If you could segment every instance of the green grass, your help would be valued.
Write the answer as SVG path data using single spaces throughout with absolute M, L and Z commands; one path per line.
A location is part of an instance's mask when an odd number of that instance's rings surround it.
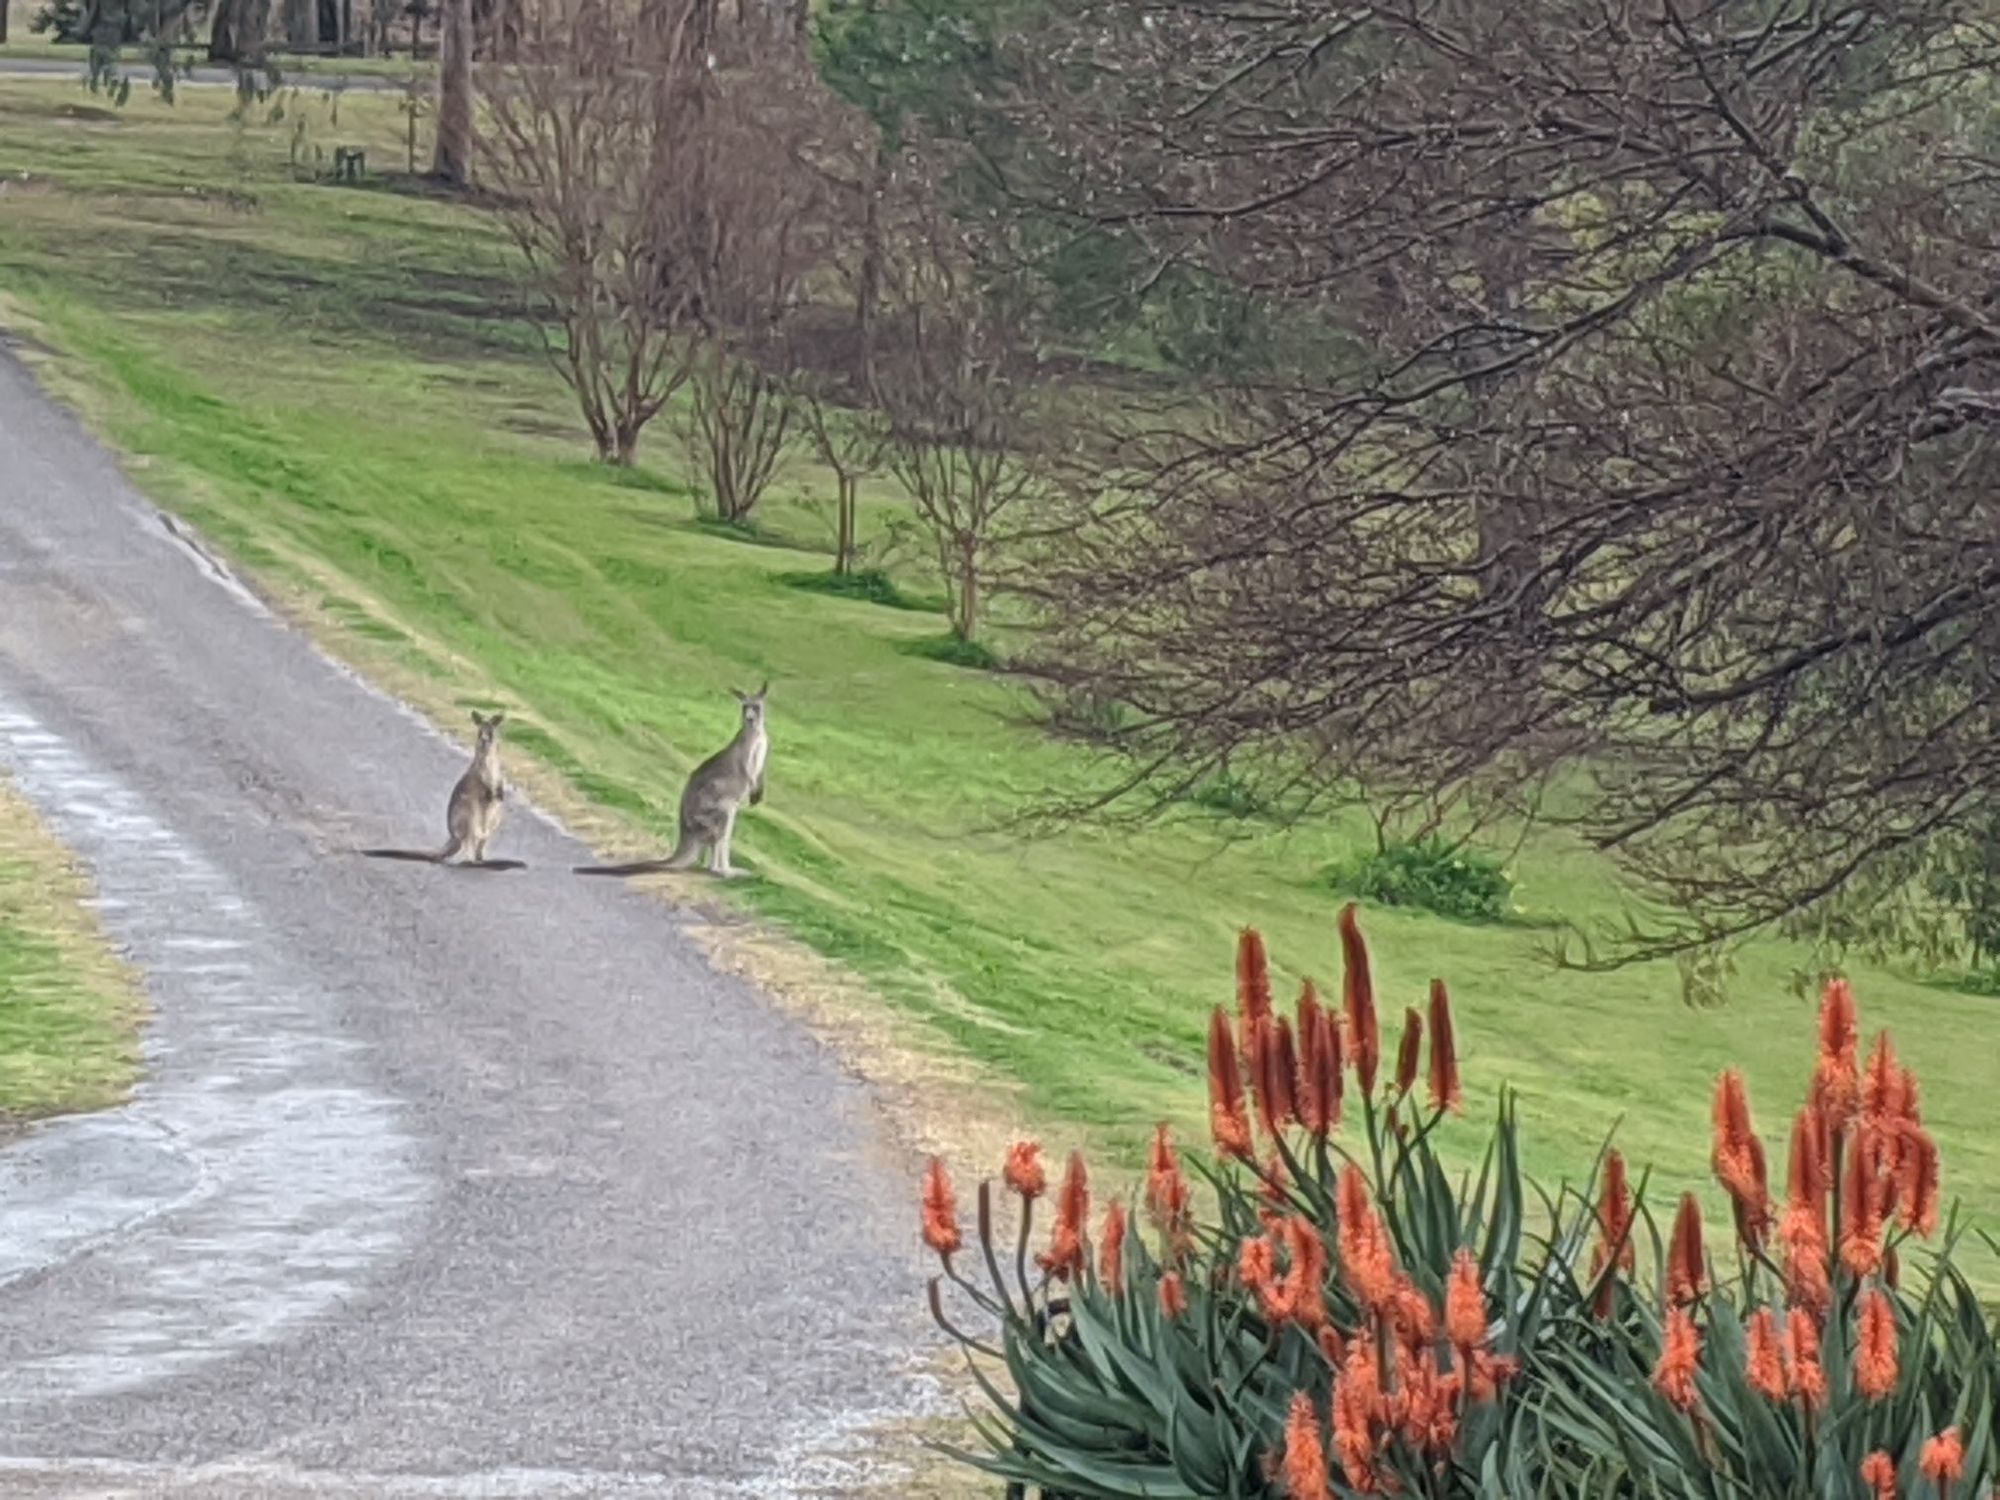
M 111 954 L 84 901 L 86 885 L 25 803 L 0 779 L 0 1132 L 33 1117 L 102 1107 L 123 1098 L 137 1071 L 136 1034 L 140 1010 L 131 978 Z
M 1125 1147 L 1157 1116 L 1198 1123 L 1206 1008 L 1228 997 L 1235 930 L 1258 923 L 1288 981 L 1337 966 L 1327 868 L 1370 840 L 1358 819 L 1291 830 L 1203 806 L 1138 835 L 1088 828 L 1030 841 L 1009 823 L 1043 791 L 1075 783 L 1080 753 L 1027 732 L 1005 677 L 925 658 L 945 632 L 941 617 L 798 588 L 828 566 L 830 481 L 805 466 L 783 480 L 749 541 L 700 526 L 663 423 L 631 476 L 591 466 L 572 406 L 519 319 L 498 234 L 470 210 L 382 185 L 357 191 L 293 180 L 286 122 L 230 121 L 215 97 L 99 115 L 71 89 L 16 81 L 0 86 L 0 175 L 17 179 L 0 202 L 0 273 L 65 359 L 57 369 L 110 439 L 144 460 L 143 481 L 316 619 L 362 668 L 452 698 L 491 692 L 513 708 L 512 745 L 665 842 L 683 774 L 732 731 L 731 688 L 772 681 L 770 797 L 741 828 L 736 852 L 761 877 L 727 893 L 862 976 L 915 1034 L 1021 1084 L 1027 1107 L 1049 1124 Z M 1810 1065 L 1812 1013 L 1784 983 L 1798 953 L 1770 943 L 1743 952 L 1731 1006 L 1688 1010 L 1668 965 L 1601 975 L 1552 971 L 1540 960 L 1537 919 L 1615 916 L 1618 900 L 1601 861 L 1553 837 L 1530 844 L 1512 865 L 1526 921 L 1472 927 L 1401 909 L 1367 914 L 1389 1005 L 1419 1004 L 1430 976 L 1445 975 L 1458 1001 L 1471 1109 L 1484 1115 L 1504 1081 L 1523 1094 L 1529 1169 L 1546 1178 L 1582 1170 L 1615 1121 L 1627 1152 L 1674 1185 L 1705 1183 L 1710 1089 L 1722 1066 L 1743 1066 L 1775 1159 Z M 1866 1021 L 1893 1026 L 1944 1144 L 1948 1187 L 1987 1212 L 2000 1194 L 1990 1035 L 1997 1003 L 1870 971 L 1858 977 Z M 392 160 L 401 125 L 391 100 L 347 99 L 338 130 Z M 863 531 L 877 533 L 897 497 L 866 492 Z M 898 573 L 897 591 L 935 591 L 922 573 Z

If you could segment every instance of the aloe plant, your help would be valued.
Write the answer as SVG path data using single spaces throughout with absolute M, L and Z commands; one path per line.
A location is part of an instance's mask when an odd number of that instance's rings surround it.
M 1338 1016 L 1307 985 L 1290 1017 L 1276 1013 L 1261 939 L 1246 931 L 1239 946 L 1237 1014 L 1211 1017 L 1209 1059 L 1213 1158 L 1183 1157 L 1160 1126 L 1137 1204 L 1109 1203 L 1093 1237 L 1088 1168 L 1073 1154 L 1053 1196 L 1036 1143 L 1013 1147 L 998 1187 L 982 1182 L 968 1247 L 943 1163 L 933 1161 L 924 1194 L 924 1236 L 942 1263 L 929 1288 L 933 1317 L 962 1347 L 985 1404 L 972 1418 L 984 1447 L 948 1450 L 1019 1497 L 1164 1497 L 1527 1496 L 1794 1497 L 1835 1500 L 1983 1496 L 1995 1478 L 2000 1356 L 1991 1319 L 1951 1260 L 1952 1233 L 1906 1285 L 1898 1261 L 1911 1240 L 1937 1228 L 1937 1157 L 1886 1037 L 1862 1071 L 1851 994 L 1829 988 L 1812 1091 L 1795 1128 L 1787 1204 L 1777 1208 L 1739 1077 L 1718 1084 L 1715 1164 L 1734 1211 L 1738 1270 L 1719 1278 L 1692 1194 L 1664 1234 L 1608 1144 L 1588 1182 L 1548 1194 L 1521 1175 L 1517 1102 L 1505 1090 L 1473 1172 L 1449 1171 L 1438 1146 L 1462 1126 L 1450 997 L 1435 983 L 1426 1015 L 1408 1012 L 1393 1067 L 1385 1068 L 1368 954 L 1351 906 L 1340 917 L 1344 972 Z M 1037 1205 L 1054 1196 L 1046 1247 L 1035 1253 Z M 1206 1182 L 1211 1207 L 1197 1218 L 1189 1172 Z

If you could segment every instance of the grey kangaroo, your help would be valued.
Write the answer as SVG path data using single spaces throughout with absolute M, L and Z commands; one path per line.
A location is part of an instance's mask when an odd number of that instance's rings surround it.
M 704 852 L 709 854 L 709 872 L 724 879 L 736 874 L 729 857 L 735 819 L 742 805 L 759 805 L 764 795 L 764 772 L 768 750 L 765 709 L 768 681 L 754 694 L 734 693 L 740 704 L 741 722 L 736 736 L 721 750 L 701 763 L 690 776 L 679 805 L 679 838 L 674 851 L 665 858 L 614 866 L 578 866 L 575 873 L 620 876 L 689 870 Z
M 478 735 L 470 764 L 453 787 L 447 806 L 447 843 L 438 852 L 374 848 L 360 851 L 370 857 L 412 860 L 443 864 L 469 854 L 466 864 L 483 869 L 510 869 L 523 867 L 520 861 L 487 861 L 485 848 L 497 831 L 504 812 L 505 787 L 499 759 L 499 736 L 506 714 L 483 715 L 474 710 L 472 716 Z

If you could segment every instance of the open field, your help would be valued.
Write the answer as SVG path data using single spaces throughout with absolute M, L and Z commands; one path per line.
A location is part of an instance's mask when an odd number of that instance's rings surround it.
M 499 235 L 472 210 L 393 183 L 340 189 L 295 174 L 295 152 L 358 141 L 376 164 L 401 162 L 403 122 L 391 97 L 295 102 L 279 120 L 190 93 L 172 110 L 144 97 L 115 113 L 71 85 L 0 79 L 0 275 L 29 331 L 55 351 L 47 377 L 133 458 L 139 478 L 318 629 L 339 654 L 435 706 L 495 697 L 511 705 L 510 749 L 559 775 L 604 814 L 603 843 L 635 851 L 669 840 L 682 776 L 732 730 L 731 687 L 772 680 L 770 798 L 740 830 L 738 856 L 762 877 L 724 893 L 865 978 L 915 1042 L 974 1060 L 1048 1130 L 1127 1148 L 1156 1116 L 1197 1124 L 1206 1008 L 1228 997 L 1235 930 L 1259 924 L 1282 971 L 1331 977 L 1338 959 L 1323 869 L 1364 836 L 1359 822 L 1285 832 L 1198 813 L 1134 836 L 1087 829 L 1029 842 L 997 827 L 1043 789 L 1072 782 L 1079 762 L 1015 723 L 1007 685 L 918 655 L 944 628 L 938 616 L 801 592 L 787 578 L 826 568 L 825 481 L 807 465 L 793 470 L 751 541 L 698 527 L 665 421 L 649 433 L 639 473 L 594 468 L 572 406 L 522 319 Z M 1773 943 L 1746 950 L 1726 1009 L 1688 1010 L 1669 965 L 1598 975 L 1548 970 L 1532 926 L 1474 927 L 1398 911 L 1365 915 L 1388 1005 L 1419 1003 L 1429 976 L 1443 974 L 1457 999 L 1471 1113 L 1485 1116 L 1503 1080 L 1521 1090 L 1529 1170 L 1545 1178 L 1581 1171 L 1615 1121 L 1625 1150 L 1674 1187 L 1707 1181 L 1709 1093 L 1720 1067 L 1742 1065 L 1775 1157 L 1810 1064 L 1812 1013 L 1784 984 L 1797 954 Z M 1893 1027 L 1945 1149 L 1946 1188 L 1988 1211 L 2000 1198 L 1989 1032 L 1998 1002 L 1871 970 L 1856 975 L 1865 1025 Z M 1519 856 L 1520 901 L 1529 916 L 1611 916 L 1617 901 L 1601 861 L 1548 839 Z M 874 493 L 867 524 L 878 529 L 894 498 Z
M 40 1116 L 102 1107 L 123 1097 L 138 1069 L 136 1034 L 142 1012 L 132 977 L 110 952 L 84 900 L 89 890 L 64 853 L 5 780 L 0 778 L 0 1136 L 21 1121 Z

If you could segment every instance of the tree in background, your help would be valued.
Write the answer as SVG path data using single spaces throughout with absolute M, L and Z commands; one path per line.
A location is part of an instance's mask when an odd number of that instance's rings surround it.
M 576 395 L 600 459 L 620 466 L 632 463 L 640 433 L 688 376 L 689 334 L 699 316 L 708 237 L 705 213 L 686 187 L 702 170 L 702 121 L 712 83 L 689 34 L 705 20 L 704 0 L 675 0 L 641 13 L 599 0 L 549 0 L 539 17 L 535 64 L 507 66 L 489 100 L 489 127 L 478 139 L 483 170 L 498 198 L 501 216 L 524 262 L 529 286 L 556 332 L 549 335 L 550 357 Z
M 815 456 L 834 474 L 836 486 L 834 574 L 845 577 L 855 570 L 858 548 L 858 494 L 861 481 L 883 470 L 888 458 L 889 431 L 881 413 L 868 403 L 864 394 L 839 377 L 795 370 L 792 379 L 798 402 L 802 428 Z
M 2000 366 L 2000 144 L 1994 126 L 2000 36 L 1947 0 L 1776 9 L 1748 0 L 1652 8 L 1411 3 L 1269 9 L 1093 0 L 1019 38 L 1009 57 L 1000 126 L 974 115 L 970 157 L 999 164 L 1020 223 L 1071 227 L 1069 252 L 1135 270 L 1129 308 L 1177 287 L 1239 311 L 1244 355 L 1179 368 L 1167 393 L 1109 404 L 1070 494 L 1076 531 L 1034 585 L 1050 625 L 1037 664 L 1048 683 L 1128 705 L 1107 736 L 1132 767 L 1105 795 L 1171 793 L 1223 765 L 1293 814 L 1331 796 L 1478 793 L 1507 805 L 1560 778 L 1571 822 L 1671 911 L 1619 952 L 1675 951 L 1758 929 L 1968 825 L 2000 786 L 2000 510 L 1992 491 Z
M 724 78 L 704 114 L 702 171 L 678 184 L 701 205 L 708 227 L 699 337 L 681 429 L 691 465 L 721 521 L 745 523 L 798 437 L 799 399 L 787 371 L 793 333 L 805 310 L 807 279 L 830 262 L 836 226 L 829 181 L 813 160 L 846 122 L 815 77 L 788 29 L 769 35 L 770 19 L 755 9 L 748 18 L 759 50 L 754 64 Z
M 944 211 L 933 184 L 911 180 L 889 265 L 888 328 L 868 371 L 873 396 L 887 423 L 887 468 L 903 485 L 928 533 L 947 596 L 947 614 L 954 637 L 974 642 L 984 616 L 986 590 L 998 558 L 1029 534 L 1028 513 L 1041 488 L 1029 453 L 1038 436 L 1039 360 L 1020 338 L 1003 290 L 982 281 L 963 226 Z
M 474 37 L 471 0 L 441 0 L 436 130 L 432 174 L 448 186 L 463 187 L 469 183 L 475 146 L 473 116 L 472 51 Z

